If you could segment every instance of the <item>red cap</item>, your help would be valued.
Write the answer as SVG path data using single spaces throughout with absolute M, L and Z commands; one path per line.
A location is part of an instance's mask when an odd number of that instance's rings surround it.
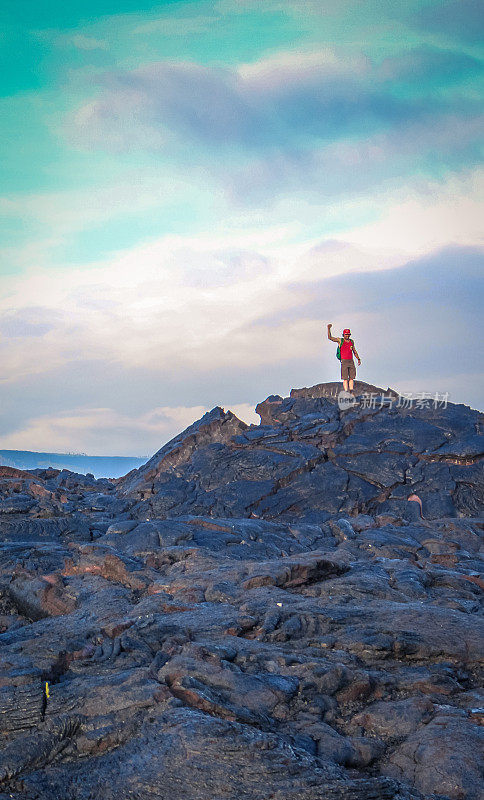
M 344 329 L 343 331 L 343 335 L 348 334 L 352 333 L 351 332 L 350 329 Z

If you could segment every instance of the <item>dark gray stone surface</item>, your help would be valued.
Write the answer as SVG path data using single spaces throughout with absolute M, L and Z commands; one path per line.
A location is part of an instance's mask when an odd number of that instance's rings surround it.
M 234 798 L 292 800 L 476 800 L 480 796 L 483 695 L 481 691 L 483 478 L 478 413 L 462 406 L 423 409 L 355 407 L 343 413 L 324 386 L 261 403 L 265 425 L 249 427 L 221 409 L 213 410 L 159 451 L 145 466 L 114 482 L 57 470 L 23 471 L 0 467 L 0 799 L 31 800 L 230 800 Z

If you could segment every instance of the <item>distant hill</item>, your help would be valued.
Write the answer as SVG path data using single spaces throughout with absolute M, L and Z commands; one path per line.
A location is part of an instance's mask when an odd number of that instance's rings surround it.
M 148 458 L 139 458 L 126 456 L 90 456 L 82 454 L 70 454 L 9 450 L 0 450 L 0 465 L 8 466 L 24 470 L 52 467 L 58 469 L 67 469 L 81 474 L 92 473 L 96 478 L 101 477 L 115 478 L 123 476 L 131 470 L 144 464 Z

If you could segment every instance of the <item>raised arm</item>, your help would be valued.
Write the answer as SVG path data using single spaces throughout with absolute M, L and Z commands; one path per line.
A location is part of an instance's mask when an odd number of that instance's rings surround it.
M 332 325 L 330 322 L 327 326 L 328 339 L 338 344 L 340 344 L 340 340 L 331 335 L 331 329 Z

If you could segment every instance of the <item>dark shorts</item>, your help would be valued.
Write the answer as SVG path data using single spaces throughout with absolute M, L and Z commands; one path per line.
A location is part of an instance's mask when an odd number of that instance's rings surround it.
M 353 359 L 341 359 L 341 380 L 354 380 L 356 376 L 356 368 Z

